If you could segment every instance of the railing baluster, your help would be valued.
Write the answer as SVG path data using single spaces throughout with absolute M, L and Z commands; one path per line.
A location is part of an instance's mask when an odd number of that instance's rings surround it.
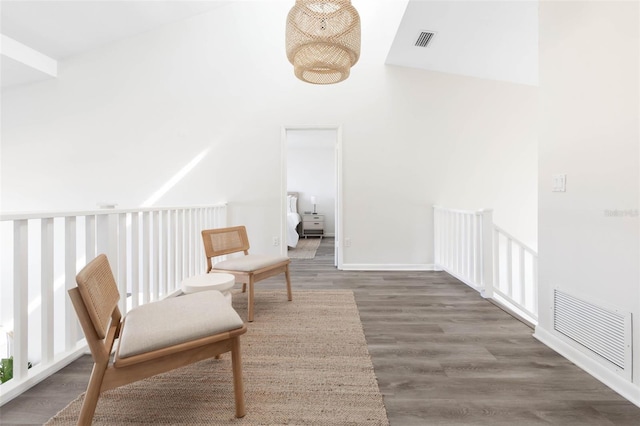
M 447 249 L 448 255 L 447 264 L 449 269 L 454 270 L 454 261 L 455 239 L 454 214 L 449 212 L 448 217 L 448 231 L 447 229 L 448 237 Z
M 77 258 L 76 241 L 76 216 L 70 216 L 65 218 L 65 289 L 67 291 L 75 287 L 75 276 L 77 272 L 76 267 Z M 65 297 L 65 331 L 66 341 L 65 348 L 69 351 L 74 348 L 78 340 L 77 329 L 77 318 L 69 297 Z
M 183 273 L 184 269 L 184 211 L 185 210 L 181 209 L 177 211 L 178 222 L 176 228 L 176 286 L 184 277 Z
M 492 237 L 493 223 L 492 210 L 485 209 L 481 211 L 482 218 L 481 225 L 481 237 L 482 241 L 481 258 L 483 296 L 487 298 L 493 298 L 494 280 L 492 265 L 493 264 L 492 255 L 493 242 Z
M 533 297 L 532 299 L 533 305 L 530 310 L 537 315 L 538 311 L 538 258 L 534 255 L 532 258 L 532 290 Z
M 88 262 L 96 257 L 96 219 L 95 215 L 86 215 L 85 218 L 85 257 L 87 262 Z
M 459 273 L 459 247 L 460 243 L 459 226 L 459 213 L 454 213 L 454 240 L 453 253 L 452 251 L 453 257 L 453 270 L 457 273 Z
M 440 237 L 439 239 L 440 229 L 441 225 L 439 219 L 439 211 L 435 206 L 433 210 L 434 230 L 434 266 L 436 269 L 441 262 L 440 259 Z
M 205 255 L 202 240 L 198 240 L 197 236 L 201 235 L 201 231 L 206 228 L 206 217 L 207 211 L 203 208 L 200 209 L 201 219 L 201 223 L 197 230 L 196 235 L 196 241 L 197 241 L 196 245 L 198 249 L 198 258 L 197 256 L 198 262 L 198 273 L 202 273 L 204 269 L 204 259 Z M 281 244 L 286 244 L 286 241 L 281 241 Z
M 439 229 L 440 227 L 439 236 L 440 243 L 439 256 L 439 266 L 441 267 L 446 264 L 446 260 L 447 256 L 446 252 L 447 248 L 443 242 L 446 237 L 446 227 L 447 223 L 446 221 L 446 217 L 443 212 L 439 210 L 438 212 L 439 222 Z
M 195 273 L 194 256 L 195 258 L 194 245 L 194 240 L 193 236 L 194 232 L 194 211 L 189 209 L 188 216 L 188 265 L 189 263 L 188 274 L 189 276 L 193 276 Z
M 477 249 L 477 241 L 479 238 L 477 226 L 477 217 L 473 214 L 470 218 L 470 250 L 469 254 L 471 259 L 470 270 L 470 275 L 474 281 L 477 281 L 478 271 L 478 257 L 479 253 Z
M 144 212 L 142 218 L 143 222 L 142 226 L 143 228 L 142 241 L 142 284 L 143 304 L 150 302 L 150 263 L 149 265 L 150 250 L 151 212 Z
M 476 245 L 476 250 L 477 272 L 477 278 L 476 282 L 482 282 L 482 274 L 483 268 L 482 259 L 482 248 L 483 250 L 482 241 L 482 215 L 476 215 L 476 236 L 477 240 Z
M 467 236 L 466 223 L 468 215 L 464 214 L 460 214 L 460 261 L 461 259 L 460 266 L 460 274 L 463 276 L 467 276 L 466 265 L 467 259 L 466 254 L 467 256 Z
M 118 230 L 117 215 L 110 213 L 97 214 L 96 222 L 97 232 L 96 230 L 97 242 L 96 244 L 98 253 L 102 253 L 106 255 L 114 272 L 114 274 L 117 278 L 118 258 L 118 241 L 117 236 Z
M 196 236 L 201 232 L 202 228 L 202 210 L 197 208 L 196 213 L 197 220 L 194 232 L 194 238 L 195 260 L 195 269 L 197 273 L 201 273 L 202 268 L 201 267 L 201 252 L 202 244 L 198 243 Z
M 466 215 L 460 212 L 459 217 L 459 222 L 458 226 L 459 232 L 459 265 L 458 269 L 460 274 L 465 277 L 464 267 L 465 256 L 465 231 L 464 227 Z
M 507 256 L 506 262 L 507 274 L 506 272 L 507 278 L 507 295 L 512 298 L 513 290 L 513 278 L 512 265 L 513 261 L 512 252 L 512 240 L 509 238 L 507 238 L 507 244 L 506 249 L 507 253 L 506 258 Z
M 41 220 L 41 281 L 40 285 L 41 301 L 41 342 L 42 364 L 48 364 L 54 359 L 54 275 L 53 269 L 54 243 L 53 218 L 45 218 Z
M 216 222 L 216 227 L 225 227 L 228 225 L 227 208 L 225 203 L 224 207 L 216 207 L 216 209 L 221 212 L 215 216 L 218 218 L 215 222 Z
M 166 210 L 167 218 L 167 266 L 166 272 L 168 293 L 175 291 L 175 257 L 174 253 L 175 249 L 175 217 L 174 210 Z
M 466 215 L 466 219 L 465 223 L 466 231 L 465 230 L 466 236 L 465 240 L 466 242 L 466 269 L 465 274 L 470 277 L 473 277 L 473 250 L 474 246 L 473 223 L 473 215 Z
M 438 252 L 437 265 L 440 269 L 445 262 L 445 258 L 443 242 L 443 235 L 445 231 L 445 223 L 443 219 L 443 214 L 439 209 L 435 211 L 438 218 L 438 227 L 436 232 L 438 236 L 438 243 L 439 241 L 437 252 Z
M 473 222 L 473 216 L 466 214 L 465 217 L 465 254 L 466 260 L 465 275 L 472 279 L 473 279 L 473 247 L 474 243 L 473 228 L 472 224 Z
M 128 287 L 127 278 L 128 274 L 127 249 L 127 213 L 121 213 L 117 215 L 118 223 L 117 229 L 118 229 L 117 237 L 118 241 L 118 274 L 117 283 L 121 297 L 119 303 L 122 314 L 128 312 Z
M 28 349 L 28 220 L 18 220 L 14 222 L 13 243 L 13 250 L 14 254 L 13 265 L 14 276 L 13 281 L 14 302 L 13 307 L 14 333 L 13 358 L 14 356 L 13 369 L 13 374 L 14 380 L 24 380 L 27 375 Z
M 518 301 L 521 305 L 526 306 L 525 282 L 525 273 L 524 248 L 518 244 L 519 269 L 519 294 L 520 298 Z
M 452 269 L 453 237 L 453 229 L 452 214 L 449 212 L 447 212 L 446 217 L 446 238 L 447 242 L 446 255 L 446 259 L 445 263 L 448 269 Z
M 493 234 L 493 262 L 494 260 L 493 269 L 493 273 L 494 287 L 498 289 L 502 289 L 501 284 L 500 264 L 500 236 L 498 231 L 494 227 Z
M 194 209 L 194 222 L 193 237 L 194 237 L 193 244 L 193 256 L 194 270 L 196 274 L 201 272 L 200 263 L 200 258 L 199 254 L 200 244 L 197 244 L 196 234 L 200 232 L 201 228 L 201 214 L 200 209 Z
M 139 219 L 140 215 L 137 211 L 130 214 L 131 220 L 130 234 L 131 242 L 131 253 L 130 257 L 132 262 L 131 267 L 131 293 L 132 291 L 131 307 L 134 308 L 138 306 L 140 302 L 139 294 L 140 290 L 140 252 L 139 248 L 140 244 L 140 236 Z
M 155 301 L 159 299 L 159 239 L 160 235 L 159 228 L 159 211 L 152 211 L 152 255 L 150 260 L 152 267 L 152 271 L 153 271 L 151 284 L 152 286 L 151 296 L 151 300 Z
M 161 258 L 160 287 L 160 292 L 163 296 L 168 294 L 168 250 L 169 246 L 168 241 L 168 210 L 163 210 L 161 213 Z

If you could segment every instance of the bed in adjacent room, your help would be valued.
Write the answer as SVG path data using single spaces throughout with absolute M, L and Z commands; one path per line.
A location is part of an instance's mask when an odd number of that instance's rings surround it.
M 292 248 L 296 247 L 299 239 L 299 235 L 297 231 L 298 224 L 301 222 L 301 217 L 298 212 L 298 192 L 287 192 L 287 245 Z

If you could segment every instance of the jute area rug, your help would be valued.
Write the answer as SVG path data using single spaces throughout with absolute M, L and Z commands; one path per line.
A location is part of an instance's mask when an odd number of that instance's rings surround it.
M 317 238 L 300 238 L 295 248 L 289 248 L 288 252 L 287 254 L 289 258 L 296 259 L 313 259 L 319 246 L 321 242 L 321 238 Z
M 247 414 L 243 419 L 235 419 L 230 354 L 224 354 L 220 360 L 211 359 L 104 393 L 100 397 L 93 425 L 142 424 L 260 425 L 388 425 L 386 413 L 374 373 L 352 291 L 294 291 L 292 302 L 286 301 L 286 291 L 262 291 L 257 287 L 255 299 L 255 322 L 248 324 L 248 331 L 242 338 L 243 372 Z M 49 421 L 46 425 L 75 425 L 83 398 L 83 394 Z M 242 318 L 246 318 L 246 294 L 235 294 L 232 302 Z

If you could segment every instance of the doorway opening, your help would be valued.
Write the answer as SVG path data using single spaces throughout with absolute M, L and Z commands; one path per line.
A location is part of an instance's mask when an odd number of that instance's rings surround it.
M 282 130 L 282 239 L 282 252 L 286 256 L 288 246 L 295 243 L 290 236 L 292 224 L 290 198 L 286 195 L 291 194 L 297 196 L 297 211 L 300 222 L 296 228 L 299 239 L 333 237 L 334 245 L 334 264 L 338 269 L 342 269 L 342 252 L 340 243 L 342 232 L 342 152 L 341 126 L 285 126 Z

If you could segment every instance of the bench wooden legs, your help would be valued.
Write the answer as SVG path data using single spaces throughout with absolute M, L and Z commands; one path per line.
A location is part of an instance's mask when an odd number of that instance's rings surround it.
M 231 352 L 232 358 L 232 364 L 234 391 L 236 410 L 236 417 L 240 418 L 245 416 L 245 409 L 244 392 L 242 374 L 241 362 L 240 339 L 235 337 L 232 341 L 232 348 Z
M 250 275 L 249 278 L 248 304 L 248 322 L 253 322 L 254 318 L 254 288 L 255 280 L 253 275 Z M 292 301 L 292 295 L 290 275 L 289 269 L 289 265 L 286 265 L 284 271 L 286 280 L 286 284 L 287 294 L 288 301 Z M 245 288 L 246 284 L 247 283 L 243 284 L 243 289 Z
M 285 268 L 285 275 L 286 281 L 287 293 L 288 301 L 292 301 L 292 294 L 290 277 L 289 270 L 289 266 L 288 264 Z
M 248 308 L 248 322 L 253 322 L 254 318 L 254 278 L 252 274 L 249 279 L 249 285 L 248 300 L 247 304 Z
M 92 371 L 80 412 L 77 424 L 82 426 L 87 425 L 91 425 L 100 395 L 103 381 L 107 367 L 107 363 L 99 364 L 95 362 Z

